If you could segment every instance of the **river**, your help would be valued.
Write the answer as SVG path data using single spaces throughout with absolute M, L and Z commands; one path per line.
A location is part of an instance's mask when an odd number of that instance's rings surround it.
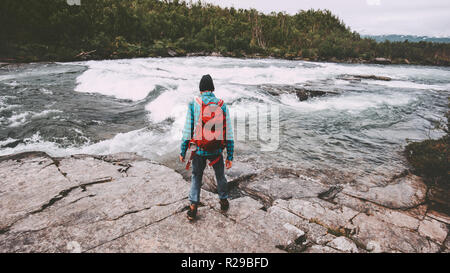
M 152 160 L 165 162 L 176 159 L 188 103 L 198 92 L 198 83 L 203 74 L 212 74 L 216 88 L 216 95 L 226 101 L 235 118 L 267 105 L 279 108 L 279 145 L 272 151 L 260 151 L 266 144 L 262 140 L 236 139 L 236 160 L 255 158 L 267 165 L 292 162 L 325 169 L 330 167 L 347 172 L 356 172 L 374 175 L 407 166 L 402 151 L 408 140 L 420 140 L 440 137 L 444 132 L 432 129 L 435 121 L 443 120 L 448 108 L 448 99 L 450 88 L 450 68 L 421 66 L 323 63 L 269 59 L 243 59 L 212 57 L 191 57 L 187 58 L 150 58 L 62 63 L 37 63 L 6 66 L 0 69 L 0 155 L 39 150 L 54 156 L 62 156 L 81 153 L 94 154 L 107 154 L 121 152 L 135 152 Z M 286 93 L 276 96 L 267 91 L 271 89 L 290 90 L 294 88 L 329 91 L 337 94 L 299 101 L 295 94 Z M 357 75 L 372 75 L 390 77 L 391 81 L 353 78 Z

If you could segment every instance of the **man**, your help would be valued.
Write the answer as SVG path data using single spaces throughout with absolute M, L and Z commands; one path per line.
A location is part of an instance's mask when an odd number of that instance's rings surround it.
M 200 93 L 200 98 L 190 102 L 188 106 L 188 111 L 185 125 L 183 131 L 183 136 L 181 146 L 180 161 L 184 163 L 188 147 L 193 143 L 194 131 L 197 130 L 199 120 L 205 105 L 215 105 L 220 108 L 225 119 L 225 125 L 224 130 L 225 138 L 222 146 L 214 149 L 203 149 L 198 145 L 192 155 L 192 164 L 193 168 L 191 180 L 191 188 L 189 196 L 190 204 L 187 214 L 188 219 L 192 221 L 196 219 L 198 205 L 200 201 L 200 192 L 202 181 L 203 173 L 208 160 L 214 169 L 221 209 L 225 213 L 229 208 L 227 183 L 224 172 L 224 166 L 229 170 L 232 166 L 234 145 L 232 125 L 228 108 L 223 102 L 214 95 L 214 86 L 213 81 L 210 75 L 204 75 L 201 80 L 199 85 Z M 227 158 L 225 164 L 222 156 L 223 148 L 227 149 Z M 189 161 L 187 167 L 189 166 Z

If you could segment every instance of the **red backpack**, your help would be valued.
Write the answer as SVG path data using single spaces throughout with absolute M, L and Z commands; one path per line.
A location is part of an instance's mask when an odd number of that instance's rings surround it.
M 195 125 L 193 137 L 190 142 L 205 151 L 212 151 L 220 149 L 225 147 L 226 127 L 226 118 L 222 110 L 222 107 L 224 103 L 222 99 L 217 102 L 211 102 L 207 104 L 203 103 L 201 98 L 197 97 L 196 102 L 200 105 L 201 109 L 199 119 Z
M 226 117 L 222 109 L 224 102 L 222 99 L 217 102 L 211 102 L 207 104 L 204 103 L 201 98 L 197 97 L 196 102 L 200 105 L 201 109 L 199 118 L 194 128 L 193 136 L 189 143 L 189 148 L 193 145 L 200 148 L 205 151 L 214 151 L 226 147 Z M 189 169 L 191 161 L 195 152 L 194 149 L 191 154 L 191 157 L 185 169 Z M 212 166 L 220 159 L 220 155 L 217 159 L 212 161 L 209 165 Z

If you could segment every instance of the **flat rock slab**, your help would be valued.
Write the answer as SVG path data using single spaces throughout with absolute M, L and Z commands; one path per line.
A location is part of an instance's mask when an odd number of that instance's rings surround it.
M 440 252 L 440 246 L 426 237 L 419 234 L 416 230 L 412 230 L 395 226 L 385 222 L 376 216 L 372 216 L 361 213 L 356 216 L 352 221 L 354 225 L 358 227 L 358 232 L 352 238 L 365 245 L 368 250 L 376 250 L 376 252 L 401 252 L 412 253 L 435 252 Z
M 40 210 L 50 202 L 54 198 L 61 194 L 65 190 L 77 185 L 75 183 L 67 179 L 59 170 L 52 158 L 43 153 L 28 153 L 27 155 L 12 157 L 5 157 L 4 160 L 0 160 L 0 230 L 6 230 L 13 224 L 23 218 Z
M 132 154 L 126 153 L 104 156 L 78 155 L 62 158 L 53 158 L 41 151 L 0 157 L 0 252 L 353 252 L 448 252 L 448 216 L 427 210 L 426 205 L 421 204 L 424 197 L 422 182 L 414 176 L 399 178 L 384 186 L 370 187 L 364 192 L 348 186 L 326 185 L 319 179 L 294 170 L 271 168 L 254 173 L 255 169 L 248 165 L 242 165 L 234 172 L 228 173 L 230 180 L 236 182 L 243 195 L 230 201 L 230 210 L 225 214 L 220 212 L 217 194 L 202 189 L 197 222 L 188 222 L 185 214 L 188 202 L 189 185 L 180 174 L 167 167 Z
M 425 202 L 427 190 L 426 186 L 420 177 L 410 174 L 406 175 L 406 176 L 399 178 L 384 186 L 375 186 L 371 187 L 366 191 L 355 190 L 354 188 L 350 187 L 344 188 L 343 192 L 349 195 L 363 199 L 393 209 L 406 209 L 415 207 Z
M 286 223 L 265 217 L 269 214 L 260 208 L 264 206 L 258 201 L 249 197 L 239 198 L 231 201 L 232 210 L 228 216 L 219 212 L 217 195 L 202 190 L 202 200 L 205 205 L 199 209 L 199 219 L 191 224 L 187 219 L 185 214 L 188 202 L 189 184 L 176 172 L 166 167 L 149 161 L 132 154 L 121 154 L 104 157 L 84 155 L 79 155 L 63 158 L 53 158 L 44 153 L 29 153 L 0 158 L 1 196 L 0 200 L 1 214 L 0 252 L 198 252 L 283 252 L 277 245 L 287 244 L 296 240 L 300 233 L 292 228 L 288 229 L 283 227 Z
M 318 197 L 320 194 L 329 190 L 331 186 L 324 185 L 317 179 L 292 172 L 289 170 L 273 168 L 270 168 L 247 180 L 247 182 L 238 184 L 240 189 L 250 195 L 261 200 L 266 206 L 270 206 L 274 200 L 279 199 L 289 200 L 290 199 L 297 199 Z
M 357 247 L 355 243 L 351 240 L 348 238 L 342 236 L 335 239 L 328 243 L 328 246 L 332 247 L 343 252 L 352 253 L 357 253 L 359 252 Z
M 425 236 L 438 243 L 441 244 L 446 240 L 448 233 L 448 225 L 432 218 L 430 217 L 426 217 L 420 224 L 419 228 L 418 229 L 419 233 L 423 236 Z

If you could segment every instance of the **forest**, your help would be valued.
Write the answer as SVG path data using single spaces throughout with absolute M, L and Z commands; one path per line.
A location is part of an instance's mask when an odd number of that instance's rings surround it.
M 87 59 L 108 59 L 163 56 L 210 55 L 240 57 L 269 57 L 305 60 L 343 62 L 374 62 L 380 58 L 386 58 L 391 63 L 397 63 L 450 66 L 450 44 L 425 42 L 386 42 L 379 43 L 369 38 L 364 38 L 346 26 L 344 22 L 327 10 L 303 10 L 294 15 L 278 13 L 263 14 L 254 9 L 249 10 L 230 8 L 222 8 L 214 5 L 191 1 L 163 0 L 81 0 L 81 5 L 69 5 L 66 0 L 1 0 L 0 8 L 0 62 L 71 61 Z

